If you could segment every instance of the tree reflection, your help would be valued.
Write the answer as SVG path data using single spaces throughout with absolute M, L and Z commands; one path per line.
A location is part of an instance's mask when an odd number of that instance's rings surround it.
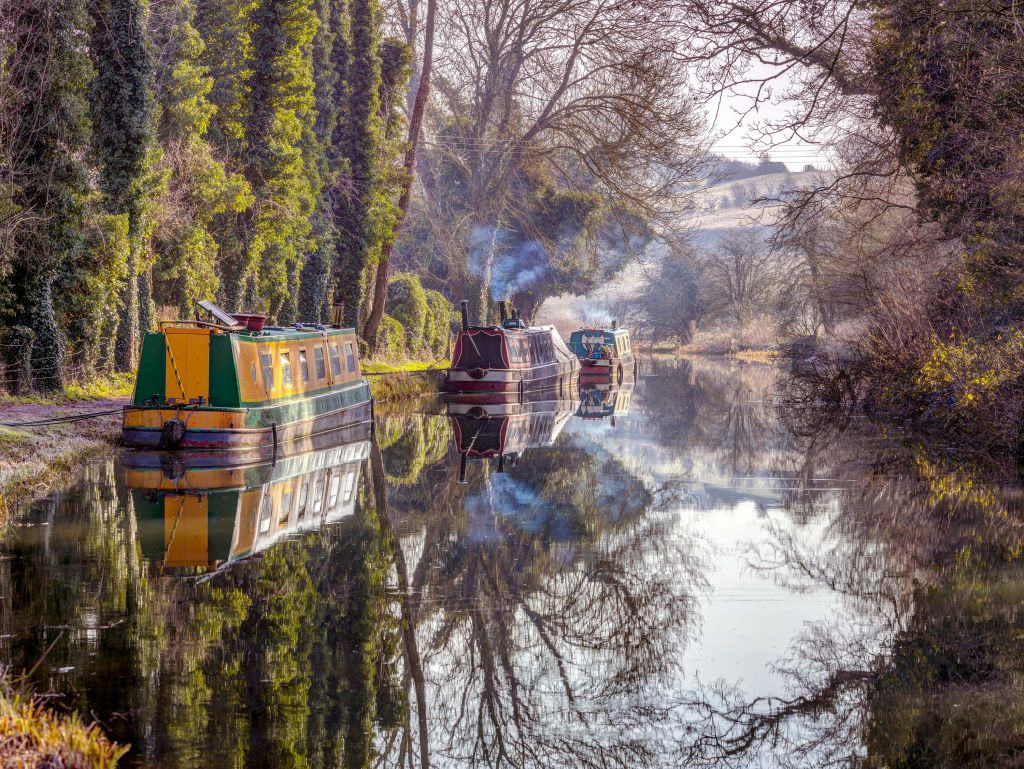
M 1018 479 L 1009 480 L 1005 469 L 956 462 L 907 442 L 885 442 L 873 452 L 863 451 L 862 436 L 846 434 L 824 443 L 819 432 L 808 436 L 807 453 L 826 457 L 837 487 L 850 480 L 847 491 L 832 490 L 834 505 L 823 533 L 810 547 L 785 527 L 773 526 L 768 543 L 750 551 L 751 565 L 792 590 L 827 589 L 841 596 L 851 610 L 835 620 L 810 626 L 794 642 L 788 658 L 776 665 L 786 690 L 773 696 L 752 697 L 722 680 L 696 690 L 687 705 L 692 736 L 679 758 L 693 765 L 761 765 L 767 755 L 779 766 L 954 767 L 1017 766 L 1024 743 L 1017 720 L 1024 702 L 1017 685 L 1024 668 L 1019 644 L 1024 618 L 1020 611 L 1021 495 Z M 797 510 L 809 499 L 799 484 L 789 496 Z
M 494 766 L 646 766 L 659 762 L 670 721 L 669 700 L 659 697 L 678 676 L 678 656 L 694 612 L 693 596 L 701 584 L 697 565 L 685 546 L 671 541 L 664 521 L 652 507 L 652 494 L 615 459 L 589 452 L 563 434 L 552 446 L 525 450 L 514 469 L 500 474 L 486 461 L 472 464 L 468 486 L 451 488 L 452 478 L 424 477 L 417 498 L 436 500 L 427 510 L 393 495 L 390 511 L 402 534 L 403 549 L 417 555 L 409 589 L 414 642 L 427 672 L 424 696 L 418 700 L 420 734 L 402 744 L 420 744 L 421 755 L 428 741 L 433 762 Z M 650 563 L 672 563 L 674 568 L 652 574 Z

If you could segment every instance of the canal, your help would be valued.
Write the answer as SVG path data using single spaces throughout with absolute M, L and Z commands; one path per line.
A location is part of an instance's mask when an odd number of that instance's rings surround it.
M 780 388 L 781 370 L 763 365 L 706 360 L 644 364 L 636 387 L 544 405 L 507 421 L 445 414 L 444 407 L 379 413 L 373 441 L 358 437 L 244 472 L 186 471 L 172 463 L 135 471 L 114 456 L 87 463 L 66 487 L 21 509 L 0 544 L 0 660 L 57 707 L 77 710 L 132 748 L 123 765 L 136 767 L 343 767 L 1012 766 L 1021 737 L 1024 613 L 1021 488 L 1016 468 L 948 459 L 949 452 L 858 419 L 801 407 Z

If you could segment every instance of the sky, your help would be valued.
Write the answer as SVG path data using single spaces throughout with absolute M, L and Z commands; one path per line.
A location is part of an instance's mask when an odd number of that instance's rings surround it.
M 755 112 L 741 117 L 741 112 L 749 108 L 753 86 L 727 94 L 717 101 L 705 107 L 716 140 L 711 150 L 730 159 L 756 162 L 761 159 L 760 153 L 753 148 L 757 122 L 779 120 L 785 117 L 788 106 L 780 95 L 787 90 L 790 81 L 788 77 L 782 76 L 772 85 L 772 92 L 776 95 L 772 101 L 760 104 Z M 828 165 L 828 160 L 817 146 L 793 140 L 779 145 L 769 151 L 768 156 L 773 160 L 785 162 L 790 171 L 801 171 L 808 163 L 820 168 Z M 768 65 L 760 65 L 751 71 L 751 75 L 766 76 L 772 72 Z

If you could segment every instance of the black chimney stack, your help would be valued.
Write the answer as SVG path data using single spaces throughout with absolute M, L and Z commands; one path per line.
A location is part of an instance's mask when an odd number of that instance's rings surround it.
M 502 326 L 506 322 L 507 318 L 507 306 L 505 300 L 501 300 L 498 304 L 499 305 L 500 319 Z
M 612 322 L 611 326 L 613 331 L 617 329 L 617 319 L 613 319 Z
M 462 484 L 466 484 L 467 460 L 467 454 L 460 454 L 460 459 L 459 476 L 458 483 Z
M 505 473 L 504 462 L 504 454 L 500 454 L 498 464 L 498 473 Z
M 468 300 L 464 299 L 460 301 L 461 312 L 462 330 L 466 331 L 469 327 L 468 304 Z

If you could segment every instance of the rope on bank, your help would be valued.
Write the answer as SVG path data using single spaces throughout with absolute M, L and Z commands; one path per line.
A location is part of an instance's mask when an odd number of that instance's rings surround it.
M 57 425 L 76 422 L 122 412 L 121 406 L 116 408 L 94 412 L 88 412 L 70 415 L 46 418 L 47 419 L 20 421 L 22 422 L 0 422 L 0 427 L 16 428 Z

